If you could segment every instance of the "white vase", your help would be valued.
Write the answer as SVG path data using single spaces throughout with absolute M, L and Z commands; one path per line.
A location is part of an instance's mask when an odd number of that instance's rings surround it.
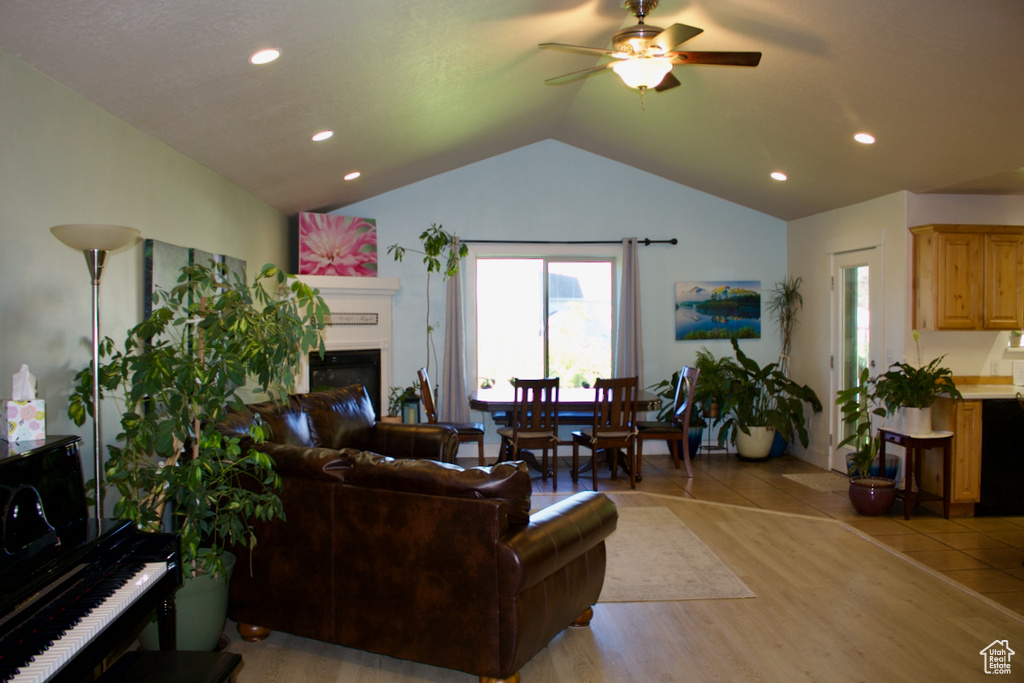
M 901 411 L 901 433 L 908 435 L 920 435 L 932 433 L 931 406 L 923 408 L 904 407 Z
M 737 431 L 735 441 L 738 456 L 742 459 L 751 460 L 763 460 L 768 458 L 774 440 L 775 430 L 771 427 L 748 427 L 750 434 L 746 434 L 741 430 Z

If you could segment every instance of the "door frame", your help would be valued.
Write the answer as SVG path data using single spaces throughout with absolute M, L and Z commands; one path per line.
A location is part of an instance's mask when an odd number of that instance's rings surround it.
M 848 244 L 829 252 L 831 285 L 830 308 L 830 396 L 835 396 L 840 388 L 840 373 L 842 333 L 841 306 L 841 274 L 843 269 L 858 266 L 867 266 L 869 277 L 869 363 L 871 374 L 875 375 L 885 370 L 884 318 L 885 318 L 883 241 L 880 237 L 875 243 L 853 246 Z M 836 446 L 840 440 L 840 411 L 834 400 L 830 401 L 829 428 L 829 469 L 846 474 L 846 455 L 851 449 L 847 445 L 841 449 Z

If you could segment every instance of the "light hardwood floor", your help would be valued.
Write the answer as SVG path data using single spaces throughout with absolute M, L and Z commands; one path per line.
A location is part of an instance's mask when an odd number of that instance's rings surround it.
M 758 596 L 752 599 L 599 604 L 590 628 L 564 632 L 522 669 L 523 682 L 582 681 L 966 681 L 985 678 L 980 650 L 998 638 L 1023 653 L 1010 678 L 1024 678 L 1024 617 L 839 520 L 822 514 L 814 516 L 752 507 L 748 496 L 779 502 L 779 496 L 737 474 L 726 476 L 734 488 L 708 475 L 683 484 L 689 493 L 670 490 L 676 472 L 645 465 L 645 480 L 634 494 L 603 476 L 601 483 L 619 506 L 664 506 L 670 509 L 720 557 Z M 283 681 L 473 681 L 474 675 L 406 662 L 278 633 L 258 644 L 243 643 L 229 624 L 230 650 L 245 657 L 239 683 Z M 553 495 L 549 484 L 538 480 L 533 501 L 538 508 L 573 490 L 568 478 Z M 695 490 L 714 491 L 726 504 L 693 500 Z M 812 467 L 791 459 L 774 468 L 814 471 Z M 822 506 L 838 505 L 822 495 Z

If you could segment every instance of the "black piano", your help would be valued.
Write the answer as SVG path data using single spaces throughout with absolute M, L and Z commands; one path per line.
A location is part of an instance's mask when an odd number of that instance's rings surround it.
M 123 520 L 95 520 L 88 516 L 77 436 L 52 436 L 38 442 L 0 442 L 0 660 L 0 681 L 91 681 L 104 659 L 130 642 L 155 609 L 158 615 L 161 649 L 174 650 L 173 593 L 181 583 L 180 542 L 175 534 L 144 534 Z

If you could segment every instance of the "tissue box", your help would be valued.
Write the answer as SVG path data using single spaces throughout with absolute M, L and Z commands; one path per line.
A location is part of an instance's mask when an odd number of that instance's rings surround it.
M 11 442 L 29 441 L 43 439 L 45 438 L 45 401 L 41 399 L 19 400 L 7 400 L 3 402 L 6 419 L 6 428 L 3 438 Z

